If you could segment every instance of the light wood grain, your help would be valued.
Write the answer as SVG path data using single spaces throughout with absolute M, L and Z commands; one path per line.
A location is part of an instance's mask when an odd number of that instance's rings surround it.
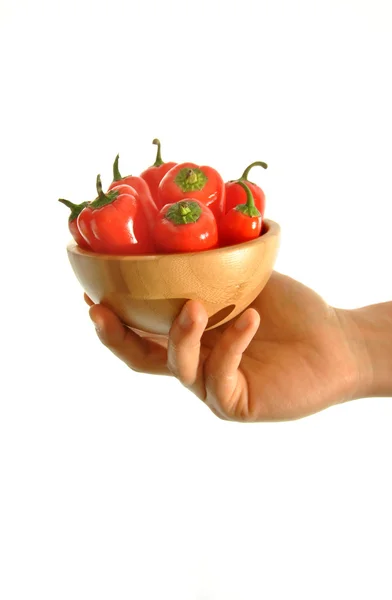
M 273 221 L 265 220 L 263 234 L 255 240 L 238 245 L 200 252 L 192 253 L 133 256 L 118 256 L 98 254 L 81 249 L 74 241 L 67 246 L 69 259 L 75 274 L 84 290 L 95 303 L 101 303 L 112 309 L 127 326 L 158 334 L 167 334 L 174 319 L 188 299 L 195 299 L 202 302 L 209 315 L 208 329 L 222 324 L 233 318 L 250 305 L 266 284 L 274 267 L 280 240 L 280 226 Z

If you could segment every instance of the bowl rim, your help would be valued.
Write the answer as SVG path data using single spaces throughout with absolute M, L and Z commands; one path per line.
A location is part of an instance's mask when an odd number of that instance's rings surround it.
M 254 246 L 265 241 L 266 239 L 280 234 L 280 225 L 276 222 L 269 219 L 264 219 L 262 228 L 267 230 L 256 238 L 252 240 L 233 245 L 226 246 L 205 250 L 193 252 L 172 253 L 129 255 L 121 254 L 109 254 L 99 253 L 83 249 L 77 244 L 75 240 L 70 241 L 67 246 L 67 251 L 79 255 L 98 259 L 113 260 L 149 261 L 164 257 L 196 256 L 201 254 L 205 255 L 211 253 L 215 254 L 238 250 L 244 248 L 244 246 L 249 247 Z

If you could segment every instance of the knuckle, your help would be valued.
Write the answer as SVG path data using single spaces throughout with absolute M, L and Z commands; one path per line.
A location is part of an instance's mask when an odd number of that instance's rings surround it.
M 204 401 L 206 405 L 216 417 L 223 421 L 227 421 L 230 420 L 228 415 L 225 410 L 223 406 L 219 406 L 215 398 L 214 398 L 207 396 L 205 400 Z
M 145 373 L 146 371 L 146 370 L 142 368 L 137 366 L 134 364 L 128 364 L 129 367 L 133 372 L 138 373 Z
M 223 414 L 216 412 L 215 411 L 215 415 L 218 416 L 216 417 L 222 421 L 226 422 L 230 420 L 228 417 Z
M 200 346 L 201 333 L 193 330 L 185 331 L 178 326 L 173 326 L 172 330 L 169 333 L 169 344 L 174 348 L 172 349 L 178 350 L 183 348 L 190 349 Z
M 95 329 L 97 337 L 102 344 L 108 347 L 109 347 L 109 344 L 107 340 L 104 335 L 103 331 L 98 327 L 95 328 Z
M 136 358 L 128 359 L 124 359 L 125 358 L 122 359 L 131 370 L 136 373 L 144 373 L 148 372 L 148 370 L 144 361 L 135 359 Z M 121 360 L 121 358 L 122 357 L 117 354 L 117 355 Z
M 189 388 L 194 384 L 194 379 L 195 379 L 193 375 L 184 371 L 184 368 L 180 368 L 177 363 L 169 360 L 167 362 L 167 367 L 170 372 L 175 378 L 179 380 L 184 387 Z
M 179 375 L 178 370 L 174 362 L 170 360 L 168 360 L 166 365 L 168 370 L 169 370 L 172 375 L 179 379 Z

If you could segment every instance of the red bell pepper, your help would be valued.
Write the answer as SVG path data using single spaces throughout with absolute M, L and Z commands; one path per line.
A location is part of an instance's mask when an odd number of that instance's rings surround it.
M 158 139 L 154 139 L 152 143 L 158 146 L 157 151 L 156 160 L 154 164 L 145 170 L 141 173 L 140 177 L 144 179 L 147 183 L 154 201 L 157 205 L 158 191 L 159 184 L 166 173 L 178 163 L 172 162 L 163 162 L 161 155 L 161 144 Z
M 158 252 L 167 253 L 174 253 L 191 252 L 205 250 L 217 247 L 218 243 L 218 233 L 216 220 L 211 210 L 201 202 L 192 198 L 185 198 L 185 199 L 175 203 L 165 205 L 158 214 L 155 224 L 154 231 L 154 240 Z
M 127 255 L 138 254 L 146 254 L 154 252 L 154 248 L 148 224 L 148 220 L 143 210 L 141 201 L 136 191 L 129 185 L 121 184 L 111 189 L 106 195 L 103 191 L 99 174 L 97 180 L 97 187 L 98 197 L 82 210 L 77 219 L 77 224 L 83 237 L 90 245 L 92 250 L 99 253 Z
M 247 184 L 240 180 L 236 183 L 243 189 L 247 199 L 246 204 L 240 204 L 229 210 L 221 220 L 219 234 L 221 246 L 237 244 L 257 238 L 260 234 L 262 226 L 262 218 L 261 213 L 255 205 L 254 197 Z
M 160 184 L 158 190 L 158 200 L 157 204 L 158 208 L 162 207 L 168 203 L 172 203 L 184 200 L 190 197 L 195 200 L 198 200 L 208 207 L 214 214 L 218 222 L 225 211 L 225 185 L 221 176 L 216 170 L 208 166 L 199 166 L 193 163 L 188 162 L 179 164 L 174 167 L 165 175 Z
M 83 237 L 78 228 L 77 223 L 77 218 L 82 210 L 88 205 L 88 202 L 84 202 L 80 204 L 75 204 L 67 200 L 63 199 L 58 200 L 69 208 L 70 208 L 71 212 L 69 216 L 68 223 L 69 230 L 74 239 L 79 246 L 87 250 L 91 250 L 90 246 Z
M 117 155 L 113 165 L 113 180 L 108 189 L 109 191 L 120 184 L 125 184 L 131 186 L 138 194 L 144 211 L 150 224 L 154 220 L 158 210 L 154 201 L 147 183 L 141 177 L 129 175 L 124 177 L 121 176 L 118 166 L 119 155 Z
M 255 166 L 260 166 L 267 170 L 268 165 L 265 162 L 257 161 L 247 167 L 240 179 L 227 182 L 225 185 L 226 191 L 226 213 L 239 204 L 246 204 L 247 198 L 244 189 L 237 183 L 244 182 L 249 187 L 253 195 L 255 205 L 264 218 L 265 206 L 265 194 L 261 188 L 247 179 L 250 171 Z

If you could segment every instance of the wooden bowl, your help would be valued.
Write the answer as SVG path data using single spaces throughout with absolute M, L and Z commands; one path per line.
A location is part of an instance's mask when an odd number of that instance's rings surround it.
M 273 221 L 265 220 L 262 235 L 256 239 L 245 243 L 206 251 L 190 253 L 131 256 L 119 256 L 94 253 L 81 249 L 74 241 L 67 246 L 68 257 L 76 276 L 84 290 L 95 303 L 100 303 L 112 309 L 128 327 L 157 334 L 167 334 L 174 320 L 187 300 L 194 299 L 201 301 L 207 310 L 209 318 L 207 329 L 211 329 L 232 319 L 248 307 L 261 291 L 272 273 L 278 250 L 280 238 L 280 226 Z

